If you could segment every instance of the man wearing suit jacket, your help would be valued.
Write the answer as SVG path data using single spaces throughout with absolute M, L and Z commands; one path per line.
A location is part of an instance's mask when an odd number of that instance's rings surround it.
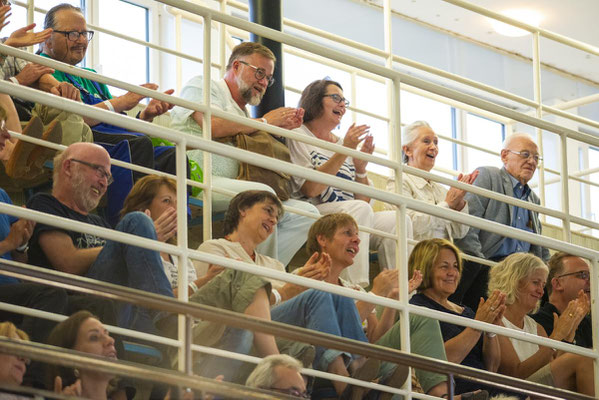
M 527 184 L 533 176 L 541 159 L 536 145 L 527 134 L 517 133 L 506 139 L 501 154 L 501 159 L 504 165 L 501 169 L 494 167 L 478 167 L 479 174 L 473 185 L 536 204 L 540 204 L 540 200 Z M 520 252 L 529 252 L 538 256 L 545 261 L 549 259 L 549 253 L 547 248 L 471 227 L 467 235 L 456 243 L 462 251 L 468 254 L 491 260 L 498 261 L 513 253 Z M 470 214 L 476 216 L 534 233 L 541 234 L 541 225 L 537 212 L 532 211 L 474 194 L 468 193 L 466 197 Z M 453 297 L 454 301 L 461 302 L 476 310 L 480 297 L 486 297 L 488 274 L 488 267 L 469 261 L 464 264 L 462 279 Z

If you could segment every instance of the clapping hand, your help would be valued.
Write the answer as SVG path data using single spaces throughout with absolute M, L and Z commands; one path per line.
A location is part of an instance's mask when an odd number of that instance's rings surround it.
M 448 190 L 445 201 L 451 209 L 459 211 L 463 209 L 466 203 L 463 197 L 468 193 L 464 190 L 452 187 Z M 473 173 L 464 175 L 465 174 L 459 174 L 458 181 L 464 183 L 469 184 L 473 184 L 477 177 L 480 171 L 476 170 Z
M 301 276 L 318 280 L 323 280 L 327 278 L 330 272 L 331 263 L 331 259 L 329 254 L 324 252 L 321 253 L 315 252 L 309 259 L 305 264 L 305 265 L 298 270 L 298 275 Z
M 486 301 L 481 297 L 478 308 L 474 319 L 480 321 L 492 324 L 500 325 L 500 323 L 506 308 L 505 302 L 506 298 L 505 294 L 498 290 L 494 290 L 493 292 Z

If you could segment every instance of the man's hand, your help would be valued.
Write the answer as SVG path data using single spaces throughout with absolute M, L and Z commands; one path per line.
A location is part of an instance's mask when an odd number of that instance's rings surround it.
M 140 114 L 139 118 L 145 121 L 151 122 L 154 118 L 158 116 L 163 114 L 174 107 L 174 104 L 169 103 L 156 99 L 152 99 L 144 110 Z M 164 94 L 171 95 L 174 93 L 174 89 L 170 89 L 166 91 L 165 90 Z
M 55 70 L 49 67 L 33 63 L 28 63 L 23 69 L 20 73 L 15 76 L 15 77 L 19 82 L 20 85 L 31 86 L 37 82 L 40 78 L 42 76 L 46 74 L 53 74 Z
M 117 104 L 113 104 L 116 112 L 128 111 L 135 107 L 140 101 L 146 97 L 142 95 L 132 92 L 127 92 L 127 93 L 112 100 L 114 103 L 115 99 Z M 156 90 L 158 87 L 158 85 L 151 83 L 147 83 L 139 85 L 149 89 Z
M 9 246 L 11 251 L 27 243 L 32 235 L 35 222 L 27 220 L 21 219 L 11 225 L 9 233 L 4 241 L 10 244 Z
M 303 121 L 304 109 L 300 108 L 280 107 L 267 113 L 263 117 L 267 120 L 268 124 L 274 125 L 286 129 L 294 129 L 300 127 Z
M 1 6 L 0 9 L 0 30 L 1 30 L 10 22 L 6 20 L 13 14 L 10 13 L 11 9 L 10 3 L 9 5 Z
M 52 33 L 52 28 L 48 28 L 40 32 L 32 32 L 32 29 L 37 25 L 34 23 L 19 29 L 13 32 L 4 44 L 14 47 L 24 47 L 31 46 L 43 42 L 49 38 Z
M 67 82 L 59 82 L 59 84 L 55 86 L 50 89 L 50 93 L 62 97 L 72 100 L 81 102 L 80 94 L 79 90 L 71 84 Z

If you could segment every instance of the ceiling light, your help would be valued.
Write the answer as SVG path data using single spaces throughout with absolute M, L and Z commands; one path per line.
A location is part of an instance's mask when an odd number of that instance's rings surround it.
M 534 10 L 528 9 L 509 9 L 500 13 L 506 16 L 527 24 L 538 27 L 543 18 L 542 14 Z M 491 19 L 491 23 L 495 32 L 505 36 L 514 37 L 521 37 L 530 34 L 530 32 L 502 22 L 497 20 Z

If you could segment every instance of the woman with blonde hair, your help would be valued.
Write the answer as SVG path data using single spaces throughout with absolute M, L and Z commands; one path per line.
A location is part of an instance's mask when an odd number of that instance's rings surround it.
M 23 357 L 10 354 L 6 354 L 0 353 L 0 385 L 12 385 L 19 386 L 22 384 L 29 360 Z M 4 337 L 15 340 L 29 341 L 28 335 L 23 331 L 19 329 L 11 322 L 2 322 L 0 325 L 0 337 Z M 5 393 L 0 393 L 0 399 L 13 400 L 25 399 L 26 397 Z
M 502 356 L 498 371 L 504 374 L 555 387 L 576 391 L 594 397 L 593 363 L 591 359 L 574 354 L 561 352 L 551 348 L 516 339 L 500 336 L 499 341 Z M 509 256 L 490 270 L 489 291 L 500 290 L 506 294 L 506 307 L 502 320 L 503 325 L 512 329 L 541 336 L 547 338 L 546 330 L 527 315 L 538 308 L 546 283 L 548 268 L 540 258 L 529 253 L 516 253 Z M 559 317 L 555 316 L 555 327 L 549 338 L 559 341 L 572 342 L 578 324 L 588 312 L 590 305 L 586 296 L 583 292 L 578 298 L 570 302 L 565 310 Z

